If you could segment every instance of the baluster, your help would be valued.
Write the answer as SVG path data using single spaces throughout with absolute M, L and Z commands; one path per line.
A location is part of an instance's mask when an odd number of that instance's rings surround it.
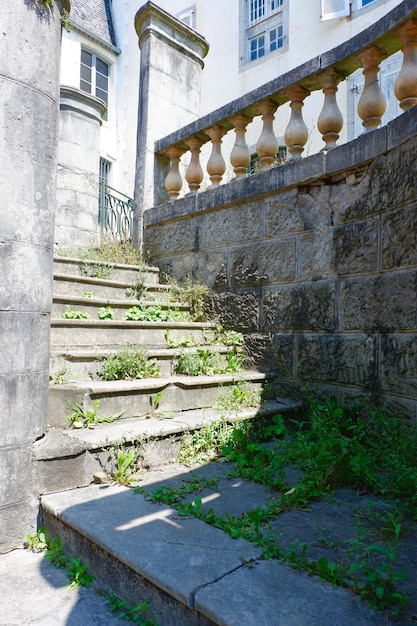
M 311 93 L 306 89 L 300 85 L 296 85 L 289 88 L 285 92 L 290 100 L 291 114 L 290 120 L 284 135 L 285 142 L 293 159 L 299 159 L 304 149 L 304 146 L 308 138 L 308 130 L 303 119 L 302 114 L 303 100 Z
M 322 135 L 322 139 L 326 144 L 322 151 L 327 151 L 335 147 L 341 130 L 343 126 L 343 117 L 337 104 L 336 97 L 337 85 L 341 78 L 337 72 L 333 69 L 329 69 L 320 74 L 318 78 L 324 94 L 324 102 L 323 107 L 318 119 L 318 128 Z
M 250 165 L 251 157 L 250 152 L 245 141 L 246 127 L 252 120 L 252 118 L 241 113 L 236 114 L 228 119 L 234 127 L 236 136 L 235 143 L 230 155 L 230 161 L 233 167 L 233 170 L 235 174 L 235 179 L 240 179 L 246 176 L 248 166 Z
M 226 133 L 227 130 L 216 124 L 204 131 L 210 138 L 212 142 L 212 151 L 209 159 L 207 163 L 207 169 L 212 185 L 208 188 L 214 188 L 219 186 L 226 168 L 226 164 L 221 153 L 221 148 L 222 138 Z
M 200 149 L 204 142 L 195 135 L 185 140 L 186 145 L 190 148 L 191 154 L 191 159 L 187 169 L 185 177 L 191 193 L 197 193 L 204 176 L 199 157 L 200 153 Z
M 274 160 L 278 150 L 278 143 L 273 130 L 274 114 L 278 107 L 274 100 L 268 99 L 258 103 L 257 107 L 262 115 L 263 127 L 261 134 L 256 145 L 256 151 L 260 159 L 260 169 L 263 170 L 268 168 L 274 164 Z
M 180 158 L 185 151 L 176 146 L 171 146 L 167 148 L 166 147 L 165 152 L 169 157 L 171 161 L 170 170 L 166 178 L 165 183 L 165 187 L 168 193 L 169 198 L 173 199 L 177 198 L 182 187 L 182 180 L 181 176 L 179 172 L 179 164 Z
M 411 19 L 403 26 L 396 31 L 395 35 L 402 43 L 402 51 L 404 55 L 402 67 L 397 77 L 394 88 L 395 95 L 400 102 L 400 106 L 403 110 L 407 110 L 417 104 L 417 19 Z
M 386 108 L 386 102 L 385 97 L 380 88 L 378 80 L 379 65 L 382 60 L 387 56 L 385 52 L 376 46 L 373 46 L 356 55 L 363 68 L 363 74 L 365 78 L 364 88 L 358 103 L 357 111 L 359 116 L 362 120 L 363 127 L 368 131 L 376 128 L 381 124 L 381 120 Z

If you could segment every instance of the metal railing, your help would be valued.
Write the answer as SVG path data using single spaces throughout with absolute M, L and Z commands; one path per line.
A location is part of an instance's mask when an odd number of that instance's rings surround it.
M 119 240 L 131 240 L 133 216 L 133 199 L 104 183 L 100 183 L 99 196 L 99 221 L 102 233 Z

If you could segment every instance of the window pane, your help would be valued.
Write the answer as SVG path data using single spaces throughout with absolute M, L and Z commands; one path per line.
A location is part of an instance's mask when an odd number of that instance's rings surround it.
M 90 67 L 87 67 L 83 65 L 81 65 L 80 74 L 81 80 L 82 80 L 91 84 L 92 80 L 92 71 Z
M 90 67 L 92 66 L 92 54 L 84 50 L 81 50 L 81 63 Z
M 100 59 L 98 57 L 96 60 L 96 71 L 106 76 L 108 76 L 108 65 Z
M 277 29 L 277 47 L 279 48 L 283 47 L 284 40 L 283 33 L 283 27 L 281 24 Z
M 250 58 L 252 60 L 256 60 L 256 59 L 265 55 L 265 37 L 266 36 L 262 35 L 258 37 L 251 40 L 250 45 L 250 51 L 251 49 Z
M 80 78 L 80 89 L 89 93 L 91 93 L 92 89 L 92 54 L 84 50 L 81 50 Z
M 264 36 L 260 36 L 258 40 L 258 56 L 261 57 L 265 55 L 265 40 Z
M 107 104 L 108 100 L 108 94 L 107 92 L 100 89 L 96 89 L 96 97 L 100 98 L 102 100 Z
M 283 0 L 269 0 L 270 4 L 270 12 L 272 13 L 276 11 L 281 7 L 283 6 Z
M 88 93 L 91 93 L 91 83 L 85 82 L 87 81 L 80 80 L 80 89 Z
M 96 76 L 96 87 L 103 90 L 108 91 L 108 77 L 97 73 Z
M 365 6 L 369 4 L 375 0 L 362 0 L 362 6 Z
M 256 22 L 262 20 L 265 15 L 265 0 L 250 0 L 250 23 L 252 24 Z
M 273 51 L 277 49 L 277 29 L 271 29 L 270 34 L 269 32 L 270 40 L 270 51 Z

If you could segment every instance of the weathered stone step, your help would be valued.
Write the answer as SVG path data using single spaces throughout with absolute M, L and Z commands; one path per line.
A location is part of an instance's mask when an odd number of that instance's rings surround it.
M 75 382 L 83 380 L 90 380 L 96 378 L 97 370 L 101 368 L 103 359 L 117 354 L 120 351 L 116 349 L 95 349 L 97 348 L 77 349 L 62 350 L 51 350 L 50 361 L 50 372 L 53 380 L 55 374 L 65 369 L 67 371 L 63 375 L 67 382 Z M 184 354 L 194 353 L 198 347 L 212 351 L 219 354 L 223 357 L 221 362 L 224 363 L 224 356 L 231 349 L 222 345 L 201 346 L 190 348 L 156 348 L 148 347 L 146 351 L 147 356 L 152 359 L 156 358 L 160 373 L 160 376 L 169 376 L 174 373 L 173 362 L 179 355 Z
M 91 319 L 99 319 L 99 311 L 104 307 L 111 307 L 114 320 L 123 320 L 125 315 L 129 309 L 135 306 L 150 307 L 160 306 L 163 311 L 172 310 L 176 310 L 186 314 L 189 310 L 189 306 L 178 302 L 167 302 L 157 303 L 153 300 L 119 299 L 104 299 L 93 297 L 81 297 L 77 296 L 56 294 L 53 299 L 52 314 L 54 318 L 61 317 L 69 308 L 88 314 Z
M 49 495 L 42 497 L 42 522 L 50 538 L 59 537 L 67 555 L 72 558 L 81 558 L 95 577 L 100 587 L 113 590 L 120 598 L 129 597 L 134 604 L 144 600 L 149 602 L 150 610 L 160 626 L 229 626 L 219 616 L 213 615 L 213 608 L 195 607 L 200 590 L 260 557 L 260 549 L 240 538 L 234 539 L 222 531 L 193 518 L 180 519 L 171 508 L 147 501 L 144 496 L 124 487 L 91 485 L 85 488 Z
M 169 331 L 169 337 L 175 342 L 190 336 L 197 343 L 204 343 L 204 331 L 215 330 L 216 326 L 212 323 L 201 322 L 142 322 L 107 320 L 74 320 L 57 318 L 51 320 L 51 348 L 66 347 L 96 346 L 98 348 L 110 348 L 119 347 L 129 344 L 148 346 L 166 346 L 166 332 Z
M 106 278 L 115 281 L 126 282 L 130 284 L 145 284 L 154 285 L 159 282 L 159 269 L 156 267 L 148 266 L 126 265 L 106 262 L 95 260 L 86 260 L 78 258 L 54 256 L 54 272 L 61 274 L 68 274 L 86 278 L 84 277 Z
M 193 517 L 181 517 L 171 506 L 147 500 L 143 494 L 115 485 L 92 485 L 85 488 L 42 496 L 41 503 L 43 521 L 48 536 L 60 538 L 67 556 L 82 559 L 94 575 L 98 587 L 112 589 L 121 597 L 129 596 L 134 603 L 147 600 L 159 626 L 324 626 L 376 626 L 395 623 L 387 611 L 376 611 L 349 590 L 340 588 L 274 559 L 263 560 L 260 547 L 239 538 L 234 539 L 228 534 Z M 175 490 L 186 481 L 217 477 L 217 486 L 204 489 L 201 493 L 202 504 L 224 519 L 239 518 L 242 514 L 265 506 L 278 492 L 242 479 L 230 477 L 231 464 L 214 462 L 190 469 L 179 465 L 161 468 L 146 475 L 141 484 L 151 491 L 166 485 Z
M 220 374 L 212 376 L 176 376 L 144 379 L 129 381 L 100 381 L 80 382 L 76 384 L 50 385 L 48 403 L 48 423 L 51 427 L 64 428 L 68 426 L 67 416 L 72 414 L 65 401 L 77 402 L 87 410 L 91 409 L 94 401 L 99 399 L 100 403 L 97 413 L 103 418 L 123 412 L 123 419 L 131 417 L 146 417 L 152 410 L 152 403 L 158 396 L 158 409 L 162 412 L 175 412 L 201 408 L 213 407 L 227 388 L 239 382 L 246 382 L 260 390 L 268 376 L 263 373 L 247 370 L 236 374 Z
M 101 299 L 113 299 L 136 298 L 141 294 L 148 299 L 154 299 L 157 301 L 166 301 L 170 299 L 170 286 L 161 284 L 146 284 L 136 287 L 134 282 L 113 280 L 60 273 L 54 273 L 54 284 L 53 286 L 54 294 L 61 295 L 77 296 L 81 297 L 85 294 Z
M 301 406 L 299 402 L 287 399 L 263 402 L 256 407 L 241 409 L 237 411 L 227 411 L 210 408 L 166 413 L 159 411 L 147 419 L 137 418 L 122 419 L 111 423 L 102 423 L 91 429 L 50 429 L 45 436 L 36 442 L 33 452 L 33 469 L 44 493 L 85 486 L 93 482 L 94 473 L 103 472 L 110 475 L 114 469 L 114 450 L 123 445 L 127 449 L 133 445 L 139 447 L 143 468 L 157 468 L 168 463 L 177 462 L 181 443 L 184 437 L 223 418 L 229 423 L 272 415 L 279 413 L 290 418 Z

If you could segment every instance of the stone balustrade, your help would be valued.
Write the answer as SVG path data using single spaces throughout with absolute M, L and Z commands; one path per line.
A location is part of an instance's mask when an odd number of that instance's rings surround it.
M 303 119 L 302 110 L 305 100 L 312 92 L 321 90 L 323 94 L 323 104 L 317 120 L 317 126 L 324 143 L 322 151 L 326 153 L 337 145 L 344 120 L 337 102 L 338 85 L 357 69 L 362 68 L 364 77 L 364 88 L 358 104 L 358 112 L 365 132 L 378 128 L 385 110 L 386 96 L 382 93 L 378 83 L 378 74 L 381 61 L 399 50 L 403 51 L 403 63 L 395 84 L 394 93 L 404 111 L 417 104 L 417 11 L 414 0 L 406 0 L 376 23 L 352 39 L 215 111 L 156 142 L 157 167 L 167 167 L 169 171 L 165 179 L 165 186 L 169 199 L 175 199 L 180 195 L 184 182 L 181 174 L 180 159 L 188 150 L 191 155 L 185 176 L 191 194 L 200 191 L 204 173 L 200 158 L 200 150 L 204 144 L 211 142 L 211 154 L 206 164 L 206 170 L 211 182 L 210 188 L 217 188 L 222 182 L 227 166 L 222 150 L 222 139 L 230 130 L 235 132 L 235 141 L 229 157 L 230 166 L 234 173 L 234 181 L 246 176 L 251 157 L 245 138 L 247 129 L 255 117 L 262 117 L 262 130 L 256 145 L 256 152 L 259 158 L 261 172 L 274 165 L 279 146 L 274 131 L 274 121 L 280 106 L 288 102 L 292 112 L 284 137 L 290 160 L 301 159 L 308 137 L 308 130 Z M 157 178 L 161 180 L 160 170 Z

